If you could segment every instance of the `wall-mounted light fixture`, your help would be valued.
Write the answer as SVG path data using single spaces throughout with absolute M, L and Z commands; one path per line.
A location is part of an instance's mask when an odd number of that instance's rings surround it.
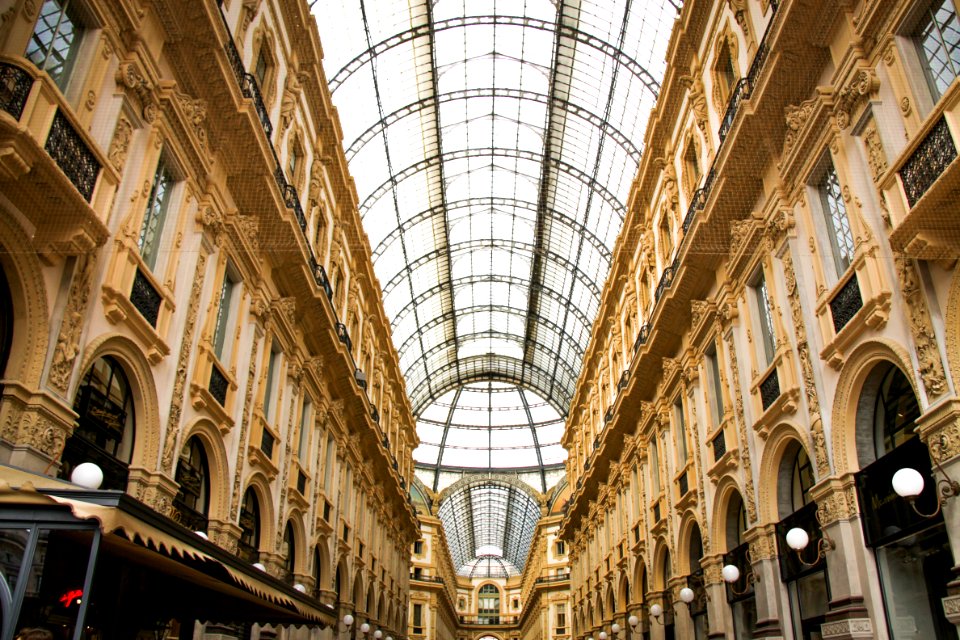
M 960 494 L 960 483 L 950 478 L 937 459 L 931 455 L 931 459 L 936 469 L 942 477 L 936 480 L 938 492 L 936 490 L 937 505 L 934 511 L 930 513 L 921 512 L 916 506 L 916 499 L 922 493 L 925 483 L 923 475 L 915 469 L 908 467 L 901 468 L 892 476 L 892 486 L 897 495 L 908 500 L 914 511 L 919 515 L 926 518 L 933 518 L 940 512 L 942 505 L 951 498 Z M 943 450 L 946 445 L 945 436 L 941 435 L 939 439 L 939 450 Z

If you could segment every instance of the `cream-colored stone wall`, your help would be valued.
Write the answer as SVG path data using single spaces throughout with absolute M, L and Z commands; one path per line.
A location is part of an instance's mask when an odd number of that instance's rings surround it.
M 647 146 L 564 434 L 572 496 L 559 533 L 570 545 L 575 637 L 595 636 L 634 613 L 641 619 L 637 629 L 662 639 L 665 621 L 674 621 L 676 637 L 693 637 L 692 620 L 678 593 L 697 569 L 703 570 L 711 637 L 734 638 L 734 619 L 720 575 L 723 554 L 732 548 L 727 508 L 739 498 L 744 505 L 749 548 L 758 615 L 758 637 L 793 637 L 790 596 L 780 576 L 775 525 L 782 518 L 783 463 L 801 447 L 811 459 L 818 521 L 838 548 L 827 552 L 831 600 L 823 637 L 889 637 L 875 553 L 865 545 L 853 475 L 866 464 L 858 454 L 858 420 L 864 438 L 862 398 L 871 395 L 869 373 L 893 364 L 903 372 L 918 398 L 920 437 L 954 477 L 960 439 L 954 382 L 956 262 L 959 252 L 955 204 L 948 195 L 958 177 L 955 164 L 941 168 L 913 203 L 906 196 L 921 181 L 912 162 L 936 166 L 935 140 L 957 140 L 954 116 L 960 90 L 956 81 L 936 100 L 923 76 L 912 32 L 922 2 L 799 3 L 741 0 L 683 3 L 668 50 L 668 68 L 646 138 Z M 837 270 L 818 184 L 832 164 L 853 240 L 850 265 Z M 772 350 L 768 361 L 755 287 L 762 276 L 769 297 Z M 957 507 L 947 501 L 943 513 L 954 554 L 960 547 Z M 739 103 L 722 72 L 728 59 L 742 84 Z M 690 559 L 690 539 L 697 528 L 705 551 L 698 568 Z M 956 596 L 937 603 L 955 621 Z M 854 286 L 859 289 L 860 305 L 839 302 Z M 650 619 L 649 606 L 665 605 L 666 619 Z M 851 318 L 836 319 L 845 307 Z
M 176 519 L 177 471 L 185 445 L 197 435 L 209 463 L 208 537 L 229 551 L 238 550 L 242 496 L 252 487 L 260 502 L 259 558 L 270 574 L 304 585 L 309 593 L 399 637 L 407 627 L 409 544 L 419 534 L 408 495 L 416 433 L 341 144 L 340 127 L 320 64 L 321 50 L 307 2 L 302 0 L 154 3 L 84 1 L 73 4 L 82 29 L 70 73 L 60 85 L 23 56 L 43 2 L 17 0 L 2 13 L 0 64 L 25 78 L 25 100 L 17 114 L 8 102 L 1 113 L 0 264 L 10 291 L 11 350 L 0 370 L 0 462 L 56 475 L 64 445 L 75 429 L 77 392 L 89 368 L 101 357 L 114 359 L 131 384 L 135 425 L 127 491 L 163 515 Z M 169 169 L 171 183 L 155 259 L 143 253 L 140 235 L 159 162 Z M 72 182 L 45 148 L 56 114 L 68 123 L 75 156 L 59 161 L 78 177 Z M 224 280 L 236 283 L 223 348 L 215 344 Z M 295 553 L 290 576 L 284 534 L 289 523 L 294 532 Z

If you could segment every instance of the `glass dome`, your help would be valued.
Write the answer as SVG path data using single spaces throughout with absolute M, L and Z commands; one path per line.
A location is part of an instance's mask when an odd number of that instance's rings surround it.
M 413 454 L 418 466 L 444 471 L 489 471 L 493 470 L 532 471 L 541 476 L 534 486 L 542 484 L 541 490 L 546 491 L 547 482 L 542 470 L 561 467 L 567 455 L 560 443 L 565 421 L 550 404 L 536 393 L 509 383 L 486 381 L 462 386 L 445 394 L 426 408 L 418 420 L 417 430 L 421 443 Z M 432 485 L 436 491 L 439 474 L 434 474 Z

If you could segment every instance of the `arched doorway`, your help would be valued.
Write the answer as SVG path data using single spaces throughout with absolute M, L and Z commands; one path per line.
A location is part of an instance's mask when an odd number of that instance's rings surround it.
M 208 525 L 209 493 L 209 470 L 206 453 L 199 436 L 191 436 L 182 450 L 176 469 L 176 481 L 179 486 L 178 492 L 173 502 L 175 520 L 190 530 L 206 532 Z
M 725 525 L 727 553 L 723 556 L 723 565 L 735 565 L 741 571 L 738 581 L 726 585 L 727 599 L 732 615 L 736 639 L 751 638 L 757 623 L 756 598 L 752 577 L 752 567 L 748 544 L 744 537 L 747 528 L 746 513 L 743 501 L 739 492 L 735 491 L 731 496 L 727 505 Z
M 817 556 L 823 535 L 816 515 L 817 506 L 809 492 L 815 483 L 813 467 L 805 448 L 794 439 L 786 448 L 779 465 L 777 502 L 778 514 L 781 519 L 777 526 L 781 579 L 786 584 L 791 606 L 793 628 L 795 637 L 804 640 L 813 640 L 821 637 L 821 626 L 825 621 L 830 595 L 827 577 L 827 558 Z M 795 527 L 807 532 L 810 542 L 802 554 L 795 553 L 786 543 L 786 532 Z
M 866 379 L 857 404 L 856 419 L 857 457 L 862 469 L 855 474 L 865 540 L 874 553 L 879 576 L 888 631 L 892 639 L 910 638 L 943 639 L 956 637 L 956 629 L 944 616 L 941 599 L 947 595 L 946 585 L 951 580 L 950 569 L 954 565 L 942 515 L 938 508 L 929 450 L 916 434 L 916 422 L 920 415 L 920 408 L 912 386 L 902 371 L 890 362 L 875 365 Z M 926 478 L 924 490 L 915 502 L 916 509 L 893 492 L 891 482 L 892 475 L 901 468 L 914 468 Z
M 256 563 L 259 559 L 260 532 L 261 528 L 259 500 L 253 487 L 249 487 L 245 492 L 239 518 L 239 525 L 241 529 L 241 535 L 238 544 L 237 555 L 242 559 L 251 563 Z
M 81 463 L 90 462 L 97 464 L 102 470 L 104 478 L 100 488 L 124 491 L 127 485 L 128 469 L 133 449 L 135 428 L 135 416 L 132 390 L 127 377 L 118 361 L 109 355 L 95 361 L 82 379 L 73 406 L 78 415 L 76 426 L 70 438 L 66 441 L 61 459 L 60 477 L 69 478 L 74 468 Z

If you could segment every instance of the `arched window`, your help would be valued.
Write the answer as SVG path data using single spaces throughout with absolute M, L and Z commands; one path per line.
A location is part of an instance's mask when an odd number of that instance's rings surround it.
M 874 415 L 874 444 L 876 457 L 880 458 L 915 436 L 915 422 L 921 413 L 912 387 L 900 369 L 891 364 L 882 379 L 877 394 Z
M 312 575 L 314 582 L 314 597 L 320 600 L 320 594 L 322 587 L 321 581 L 322 577 L 322 557 L 319 550 L 319 546 L 314 547 L 313 560 L 313 570 Z
M 695 139 L 691 136 L 688 141 L 683 158 L 683 178 L 686 195 L 689 201 L 692 197 L 699 183 L 701 175 L 697 145 Z
M 664 210 L 661 216 L 659 227 L 661 256 L 665 267 L 670 265 L 669 264 L 673 248 L 673 241 L 670 217 L 668 211 Z
M 283 545 L 281 552 L 284 557 L 284 562 L 285 578 L 287 582 L 292 583 L 294 579 L 295 566 L 296 560 L 296 548 L 294 528 L 292 522 L 288 521 L 285 528 L 283 541 Z
M 336 596 L 337 604 L 342 600 L 342 567 L 338 566 L 336 571 L 335 578 L 334 588 Z
M 241 535 L 238 544 L 238 556 L 247 562 L 254 563 L 258 561 L 259 557 L 260 533 L 260 513 L 259 502 L 254 489 L 251 487 L 246 490 L 241 508 L 239 519 L 239 525 L 241 529 Z
M 500 602 L 500 593 L 497 587 L 491 584 L 485 584 L 480 589 L 478 593 L 478 611 L 480 624 L 499 624 Z
M 694 591 L 694 599 L 690 604 L 689 610 L 693 623 L 695 640 L 706 640 L 708 631 L 707 602 L 704 579 L 704 572 L 701 562 L 703 554 L 702 534 L 698 525 L 694 524 L 692 528 L 688 550 L 688 557 L 690 573 L 688 579 L 688 587 Z
M 739 74 L 737 70 L 730 43 L 725 39 L 721 44 L 718 50 L 716 60 L 714 66 L 714 78 L 717 85 L 716 92 L 716 96 L 719 102 L 719 106 L 725 107 L 735 86 L 739 79 Z M 734 36 L 728 36 L 729 39 Z
M 209 487 L 209 473 L 206 455 L 199 437 L 193 435 L 187 442 L 181 453 L 176 470 L 176 481 L 180 487 L 174 501 L 174 519 L 192 531 L 206 531 L 208 523 Z
M 126 490 L 128 467 L 132 453 L 135 427 L 133 397 L 127 378 L 118 362 L 111 357 L 107 356 L 97 360 L 83 378 L 77 393 L 73 407 L 78 415 L 76 428 L 66 443 L 61 459 L 60 477 L 68 478 L 76 466 L 84 462 L 93 462 L 101 468 L 105 477 L 100 489 Z
M 815 482 L 813 469 L 809 458 L 804 449 L 799 447 L 793 461 L 791 477 L 791 499 L 793 510 L 795 511 L 808 504 L 813 500 L 809 493 Z
M 753 570 L 749 553 L 749 546 L 744 537 L 747 527 L 746 514 L 742 498 L 738 492 L 731 497 L 727 510 L 726 534 L 728 551 L 723 558 L 723 565 L 732 564 L 740 570 L 740 577 L 735 583 L 727 585 L 727 600 L 731 609 L 736 638 L 748 638 L 752 636 L 757 624 L 756 597 L 752 577 Z

